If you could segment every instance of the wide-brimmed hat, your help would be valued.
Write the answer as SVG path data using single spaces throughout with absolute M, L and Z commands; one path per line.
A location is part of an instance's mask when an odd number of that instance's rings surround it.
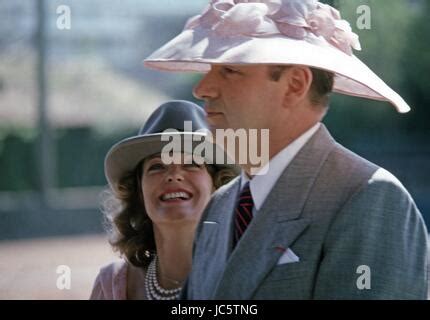
M 149 156 L 163 152 L 164 148 L 169 145 L 182 152 L 192 154 L 198 145 L 201 150 L 211 150 L 208 153 L 204 152 L 197 154 L 202 156 L 206 163 L 211 164 L 217 169 L 222 169 L 227 168 L 232 169 L 235 173 L 239 173 L 239 168 L 232 164 L 233 162 L 226 154 L 223 149 L 208 139 L 209 130 L 205 118 L 205 113 L 203 109 L 197 105 L 191 102 L 179 100 L 175 100 L 164 103 L 153 112 L 139 132 L 138 135 L 127 138 L 115 144 L 108 152 L 105 159 L 105 175 L 108 182 L 113 190 L 118 190 L 118 182 L 127 174 L 133 171 L 142 160 Z
M 208 72 L 213 64 L 242 64 L 303 65 L 321 69 L 335 73 L 335 78 L 333 91 L 343 94 L 391 102 L 401 114 L 407 112 L 411 109 L 404 100 L 352 53 L 352 49 L 361 50 L 358 36 L 352 32 L 349 22 L 342 20 L 338 11 L 330 6 L 313 0 L 212 0 L 202 14 L 189 19 L 182 33 L 156 51 L 144 61 L 145 66 L 159 70 L 174 71 Z

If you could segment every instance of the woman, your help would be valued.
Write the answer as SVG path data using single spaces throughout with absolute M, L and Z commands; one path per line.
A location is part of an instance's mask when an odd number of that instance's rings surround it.
M 95 282 L 90 299 L 148 299 L 167 300 L 179 298 L 182 285 L 190 270 L 194 233 L 203 211 L 214 190 L 230 180 L 237 174 L 237 169 L 233 166 L 205 164 L 211 159 L 197 158 L 189 152 L 175 152 L 167 154 L 164 151 L 169 141 L 162 141 L 163 135 L 180 137 L 181 146 L 189 145 L 194 148 L 196 143 L 192 137 L 205 135 L 196 130 L 207 129 L 204 111 L 198 106 L 190 102 L 182 101 L 170 101 L 160 106 L 150 117 L 137 136 L 120 141 L 109 151 L 105 161 L 105 173 L 110 186 L 113 198 L 106 200 L 105 212 L 111 244 L 125 259 L 102 268 Z M 191 132 L 165 133 L 167 129 L 186 127 L 185 121 L 191 121 Z M 220 148 L 206 141 L 215 152 L 223 152 Z M 173 164 L 165 164 L 163 156 L 168 156 Z M 120 205 L 113 205 L 111 199 L 115 203 L 119 201 Z

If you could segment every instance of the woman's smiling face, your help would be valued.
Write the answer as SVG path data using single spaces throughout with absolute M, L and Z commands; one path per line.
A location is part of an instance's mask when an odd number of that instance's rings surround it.
M 160 223 L 167 223 L 183 221 L 198 223 L 205 207 L 209 201 L 214 188 L 212 178 L 204 164 L 199 165 L 192 161 L 192 155 L 175 153 L 173 164 L 167 165 L 163 163 L 160 154 L 146 158 L 143 164 L 143 173 L 141 178 L 142 192 L 146 210 L 149 217 L 155 224 Z

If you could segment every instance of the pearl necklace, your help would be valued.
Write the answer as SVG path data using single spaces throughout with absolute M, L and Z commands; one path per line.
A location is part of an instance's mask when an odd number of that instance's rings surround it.
M 160 286 L 157 279 L 157 255 L 152 260 L 148 267 L 145 278 L 145 289 L 148 300 L 175 300 L 179 299 L 180 294 L 182 287 L 180 287 L 173 289 L 165 289 Z

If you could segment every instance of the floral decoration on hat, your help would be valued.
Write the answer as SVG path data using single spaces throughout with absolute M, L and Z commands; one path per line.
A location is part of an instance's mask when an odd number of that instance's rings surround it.
M 203 13 L 190 19 L 184 29 L 192 29 L 199 27 L 210 29 L 219 36 L 228 37 L 240 35 L 255 37 L 261 37 L 281 34 L 294 39 L 302 40 L 307 38 L 310 34 L 324 38 L 327 42 L 348 55 L 352 55 L 352 49 L 361 50 L 358 35 L 353 32 L 350 25 L 346 20 L 342 20 L 339 11 L 328 5 L 314 0 L 212 0 Z

